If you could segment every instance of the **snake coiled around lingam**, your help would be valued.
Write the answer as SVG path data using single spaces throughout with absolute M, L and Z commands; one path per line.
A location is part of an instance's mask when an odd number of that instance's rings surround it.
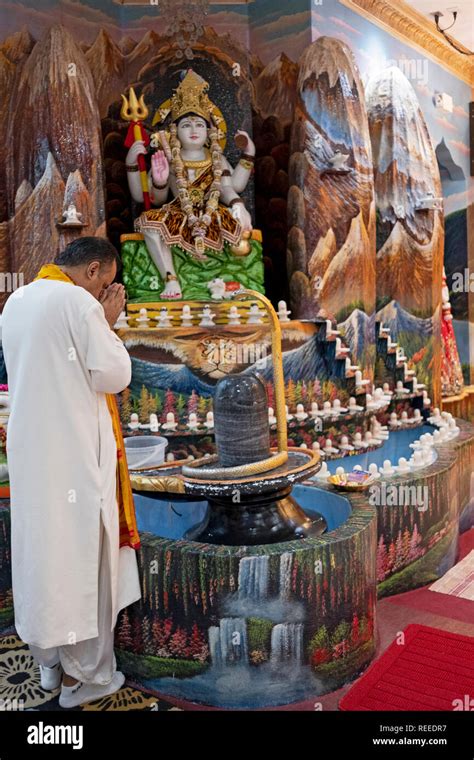
M 270 320 L 273 370 L 273 377 L 275 392 L 275 407 L 277 423 L 277 433 L 278 451 L 268 458 L 247 464 L 230 467 L 211 467 L 207 465 L 218 460 L 218 455 L 197 460 L 182 467 L 183 475 L 198 479 L 210 480 L 215 479 L 220 480 L 239 479 L 254 475 L 259 475 L 270 472 L 285 464 L 288 459 L 284 377 L 281 341 L 281 326 L 277 315 L 270 301 L 264 296 L 256 291 L 244 289 L 234 293 L 234 299 L 239 300 L 251 298 L 263 304 Z

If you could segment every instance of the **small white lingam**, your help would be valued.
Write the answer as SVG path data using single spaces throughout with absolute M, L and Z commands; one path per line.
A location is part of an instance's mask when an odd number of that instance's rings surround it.
M 370 381 L 367 379 L 363 379 L 362 372 L 361 370 L 356 370 L 355 375 L 355 383 L 357 388 L 362 388 L 370 384 Z
M 288 405 L 285 405 L 285 410 L 287 423 L 294 419 L 294 417 L 293 415 L 289 413 L 289 409 Z
M 413 379 L 413 391 L 418 394 L 420 394 L 426 387 L 426 385 L 418 382 L 416 376 Z
M 407 357 L 405 356 L 403 347 L 398 347 L 397 350 L 397 363 L 407 362 Z
M 410 463 L 411 463 L 412 467 L 416 468 L 424 466 L 424 462 L 422 452 L 419 450 L 415 450 L 413 453 Z
M 397 428 L 401 426 L 401 422 L 398 419 L 396 412 L 392 412 L 390 415 L 389 421 L 388 423 L 391 428 Z
M 175 415 L 171 412 L 169 412 L 166 416 L 166 421 L 162 426 L 162 430 L 165 430 L 173 432 L 176 431 L 177 425 L 178 424 L 175 419 Z
M 331 455 L 339 453 L 339 450 L 333 446 L 333 444 L 331 438 L 326 438 L 325 443 L 324 449 L 325 453 Z
M 145 307 L 139 309 L 139 316 L 136 320 L 137 326 L 142 329 L 147 328 L 148 328 L 150 320 L 148 316 L 147 311 Z
M 423 422 L 423 418 L 422 418 L 420 409 L 416 408 L 415 407 L 413 414 L 413 419 L 414 423 L 421 423 Z
M 447 426 L 443 426 L 438 429 L 439 436 L 438 440 L 441 442 L 445 442 L 449 437 L 448 427 Z
M 430 464 L 433 458 L 432 448 L 424 447 L 421 450 L 422 459 L 424 464 Z
M 351 413 L 363 411 L 363 407 L 357 404 L 356 399 L 355 397 L 350 397 L 349 402 L 349 412 L 353 412 Z
M 308 448 L 307 444 L 304 442 L 299 445 L 299 448 L 306 449 Z
M 342 413 L 347 413 L 348 409 L 344 407 L 342 407 L 341 402 L 337 397 L 333 402 L 333 409 L 334 413 L 338 415 Z
M 370 463 L 368 469 L 369 472 L 373 479 L 379 479 L 380 477 L 380 473 L 378 472 L 378 468 L 376 463 Z
M 382 425 L 374 415 L 371 419 L 371 431 L 374 437 L 380 440 L 386 440 L 389 436 L 388 427 Z
M 319 470 L 314 477 L 321 480 L 327 480 L 327 479 L 330 474 L 327 464 L 325 461 L 323 461 Z
M 273 407 L 269 407 L 268 410 L 268 419 L 269 425 L 276 425 L 277 423 L 277 419 L 274 413 L 274 411 Z
M 278 303 L 278 310 L 277 314 L 280 322 L 289 322 L 289 316 L 292 312 L 287 309 L 287 305 L 284 300 L 280 300 Z
M 171 318 L 167 307 L 161 307 L 157 322 L 157 328 L 168 328 L 172 327 Z
M 384 395 L 392 397 L 391 396 L 393 395 L 393 391 L 391 390 L 389 385 L 388 382 L 384 382 L 382 388 L 383 386 L 383 389 Z
M 419 439 L 422 447 L 431 448 L 433 445 L 433 438 L 432 434 L 428 433 L 422 435 Z
M 351 373 L 359 369 L 359 365 L 353 365 L 350 358 L 346 356 L 345 363 L 345 368 L 346 376 Z
M 354 447 L 350 444 L 349 445 L 349 440 L 348 436 L 344 435 L 343 435 L 340 440 L 340 449 L 343 451 L 348 451 L 346 452 L 354 451 Z
M 192 327 L 193 325 L 191 310 L 190 306 L 188 304 L 184 304 L 182 310 L 181 316 L 180 317 L 183 328 Z
M 114 326 L 114 329 L 119 329 L 128 328 L 128 323 L 127 316 L 125 311 L 122 311 L 120 314 L 118 319 Z
M 333 412 L 330 401 L 325 401 L 323 404 L 323 414 L 326 416 L 331 416 Z
M 237 307 L 235 305 L 231 305 L 228 314 L 228 326 L 239 326 L 241 323 L 241 317 Z
M 140 426 L 138 413 L 132 413 L 128 424 L 128 428 L 131 430 L 135 430 L 139 428 Z
M 308 414 L 305 412 L 303 404 L 299 403 L 301 404 L 297 404 L 296 411 L 296 419 L 301 422 L 305 421 L 308 417 Z
M 320 413 L 319 407 L 317 402 L 312 402 L 311 407 L 311 413 L 310 411 L 311 416 L 313 419 L 317 417 Z
M 263 317 L 265 313 L 264 311 L 260 310 L 258 304 L 255 303 L 250 306 L 249 315 L 247 320 L 247 324 L 263 324 Z
M 318 441 L 314 441 L 312 445 L 312 449 L 315 453 L 319 454 L 321 458 L 324 458 L 325 457 L 325 453 L 321 450 L 320 445 Z
M 448 429 L 450 436 L 450 438 L 453 438 L 460 434 L 460 428 L 457 426 L 455 418 L 449 420 L 448 425 Z
M 211 311 L 210 305 L 205 305 L 202 312 L 198 313 L 201 318 L 198 326 L 206 327 L 210 327 L 215 325 L 214 321 L 215 313 Z
M 157 417 L 156 413 L 151 413 L 149 418 L 150 422 L 150 431 L 153 432 L 158 432 L 160 427 L 160 424 Z
M 397 381 L 396 386 L 396 393 L 400 395 L 409 393 L 408 389 L 404 387 L 402 381 Z
M 401 457 L 398 461 L 397 471 L 400 473 L 405 473 L 410 471 L 410 465 L 408 461 L 405 457 Z
M 374 439 L 370 430 L 369 430 L 367 431 L 366 431 L 364 436 L 364 440 L 367 446 L 372 446 L 376 444 L 377 443 L 375 439 Z
M 332 326 L 331 320 L 327 319 L 326 322 L 326 340 L 334 338 L 339 335 L 340 335 L 340 332 L 336 329 L 335 331 Z
M 350 348 L 345 346 L 344 347 L 341 340 L 338 336 L 336 339 L 336 343 L 335 354 L 338 359 L 345 357 L 346 355 L 350 353 Z
M 401 425 L 403 426 L 405 426 L 409 423 L 408 414 L 406 410 L 405 410 L 401 412 Z
M 386 459 L 385 461 L 384 459 L 383 465 L 379 470 L 381 476 L 385 476 L 386 477 L 395 474 L 395 470 L 393 467 L 390 459 Z
M 366 395 L 366 406 L 367 410 L 374 410 L 378 408 L 379 407 L 379 403 L 373 399 L 372 395 L 368 392 Z
M 357 449 L 366 448 L 366 444 L 364 442 L 362 438 L 362 434 L 360 432 L 356 432 L 353 437 L 353 444 L 355 449 Z
M 167 462 L 171 462 L 170 463 L 175 461 L 175 457 L 173 453 L 171 452 L 167 454 L 166 459 Z
M 438 426 L 439 426 L 443 424 L 444 420 L 440 413 L 440 409 L 436 407 L 433 410 L 431 415 L 428 420 L 431 424 Z
M 344 467 L 340 466 L 338 466 L 335 473 L 336 475 L 341 477 L 345 475 L 345 471 Z
M 191 431 L 196 431 L 200 428 L 198 417 L 197 419 L 197 415 L 195 412 L 191 412 L 189 415 L 187 424 L 187 428 Z
M 212 411 L 208 411 L 206 415 L 206 419 L 204 423 L 205 427 L 209 430 L 210 430 L 214 428 L 214 416 Z

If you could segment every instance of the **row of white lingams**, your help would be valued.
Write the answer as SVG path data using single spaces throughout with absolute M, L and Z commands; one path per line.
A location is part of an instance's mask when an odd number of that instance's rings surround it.
M 314 421 L 316 431 L 322 430 L 322 418 L 335 418 L 342 414 L 350 414 L 364 411 L 364 407 L 357 405 L 355 398 L 351 396 L 348 407 L 342 407 L 340 400 L 336 398 L 332 404 L 328 401 L 323 403 L 323 408 L 319 409 L 317 402 L 312 402 L 310 413 L 306 412 L 303 404 L 298 404 L 294 415 L 289 413 L 288 405 L 285 407 L 287 422 L 296 421 L 302 423 Z M 166 417 L 166 422 L 160 423 L 156 413 L 150 414 L 149 423 L 140 423 L 138 413 L 132 413 L 128 425 L 129 430 L 146 429 L 156 433 L 160 430 L 172 432 L 176 431 L 178 424 L 174 413 L 169 412 Z M 400 419 L 394 411 L 390 414 L 389 426 L 394 429 L 423 423 L 423 419 L 419 410 L 415 408 L 413 417 L 409 417 L 406 411 L 401 412 Z M 212 430 L 214 426 L 213 411 L 206 413 L 206 420 L 201 423 L 196 412 L 190 412 L 186 426 L 191 431 L 197 431 L 205 429 Z M 366 433 L 367 443 L 356 439 L 355 448 L 375 445 L 385 439 L 382 432 L 387 429 L 381 427 L 374 416 L 373 420 L 380 426 L 376 431 L 372 430 L 373 440 L 371 440 L 371 433 Z M 372 397 L 367 405 L 367 411 L 374 411 L 387 405 L 391 399 L 382 390 L 377 388 L 372 401 Z M 268 419 L 271 427 L 276 426 L 277 421 L 273 407 L 268 408 Z M 343 436 L 341 440 L 341 449 L 351 451 L 353 447 L 348 445 Z M 382 395 L 376 393 L 380 390 Z
M 433 416 L 428 420 L 439 428 L 433 434 L 427 433 L 409 445 L 413 450 L 413 454 L 409 460 L 403 457 L 398 460 L 398 465 L 393 465 L 389 459 L 383 461 L 383 467 L 379 467 L 374 463 L 370 464 L 368 470 L 374 478 L 387 477 L 394 475 L 408 473 L 432 464 L 436 460 L 435 447 L 453 439 L 459 434 L 459 430 L 454 419 L 450 413 L 444 412 L 440 414 L 438 409 L 434 409 Z M 388 429 L 380 424 L 375 417 L 370 420 L 377 436 L 367 431 L 363 440 L 360 433 L 356 433 L 354 437 L 354 446 L 349 446 L 347 436 L 342 436 L 339 448 L 335 448 L 329 438 L 325 440 L 325 446 L 321 449 L 318 442 L 313 442 L 312 449 L 318 452 L 323 460 L 320 471 L 314 477 L 325 482 L 330 473 L 324 457 L 330 455 L 372 447 L 377 444 L 382 444 L 388 437 Z M 213 412 L 208 412 L 204 426 L 211 430 L 213 426 Z M 162 430 L 175 431 L 177 423 L 172 422 L 173 428 L 166 427 L 167 423 L 162 424 Z M 338 466 L 335 474 L 342 475 L 345 471 L 344 467 Z M 174 455 L 170 452 L 165 459 L 169 462 L 175 461 Z M 137 426 L 153 430 L 152 426 L 143 425 Z M 299 448 L 308 448 L 306 444 L 302 444 Z M 363 469 L 357 464 L 353 469 Z
M 172 328 L 173 326 L 190 327 L 197 325 L 204 327 L 210 327 L 215 325 L 214 320 L 216 316 L 210 305 L 204 305 L 199 313 L 193 314 L 190 305 L 184 304 L 179 318 L 171 314 L 166 306 L 161 307 L 158 316 L 149 316 L 146 307 L 140 308 L 138 317 L 134 314 L 121 313 L 114 329 L 123 329 Z M 241 320 L 245 318 L 244 324 L 264 324 L 265 312 L 259 308 L 258 304 L 254 303 L 244 312 L 240 311 L 236 305 L 231 305 L 227 314 L 227 324 L 232 327 L 242 324 Z M 280 322 L 289 322 L 289 316 L 291 312 L 287 309 L 285 301 L 279 301 L 277 314 Z
M 390 459 L 385 459 L 381 468 L 374 463 L 369 464 L 368 470 L 374 478 L 387 477 L 411 472 L 431 464 L 436 460 L 435 448 L 457 437 L 460 431 L 453 416 L 447 412 L 441 413 L 437 407 L 428 421 L 439 428 L 432 433 L 424 433 L 420 438 L 409 445 L 414 452 L 408 461 L 405 457 L 399 458 L 398 465 L 393 465 Z M 330 473 L 327 462 L 323 461 L 320 469 L 315 478 L 326 481 Z M 338 449 L 333 449 L 331 440 L 327 438 L 325 447 L 320 451 L 321 455 L 338 453 Z M 339 466 L 334 474 L 340 475 L 344 474 L 346 468 Z M 319 451 L 319 446 L 316 441 L 312 448 Z M 354 469 L 363 469 L 356 465 Z M 343 436 L 341 442 L 347 437 Z

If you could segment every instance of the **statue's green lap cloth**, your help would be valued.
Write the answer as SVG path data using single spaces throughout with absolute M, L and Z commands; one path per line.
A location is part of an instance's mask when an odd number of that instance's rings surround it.
M 220 278 L 227 282 L 238 281 L 244 287 L 264 293 L 264 272 L 261 242 L 251 239 L 251 252 L 247 256 L 237 257 L 230 250 L 229 244 L 225 242 L 223 251 L 216 252 L 206 248 L 207 261 L 197 261 L 177 245 L 172 246 L 173 260 L 182 291 L 182 300 L 196 300 L 209 299 L 211 295 L 207 283 L 215 278 Z M 159 300 L 165 284 L 147 250 L 145 242 L 141 240 L 129 240 L 122 243 L 121 252 L 123 267 L 122 278 L 130 302 L 149 302 Z

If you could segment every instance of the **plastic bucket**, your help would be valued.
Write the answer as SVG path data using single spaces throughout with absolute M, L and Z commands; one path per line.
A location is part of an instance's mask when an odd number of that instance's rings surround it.
M 164 464 L 165 452 L 168 442 L 166 438 L 158 436 L 134 436 L 125 438 L 124 441 L 126 451 L 128 467 L 130 469 L 136 469 L 146 467 L 152 468 Z

